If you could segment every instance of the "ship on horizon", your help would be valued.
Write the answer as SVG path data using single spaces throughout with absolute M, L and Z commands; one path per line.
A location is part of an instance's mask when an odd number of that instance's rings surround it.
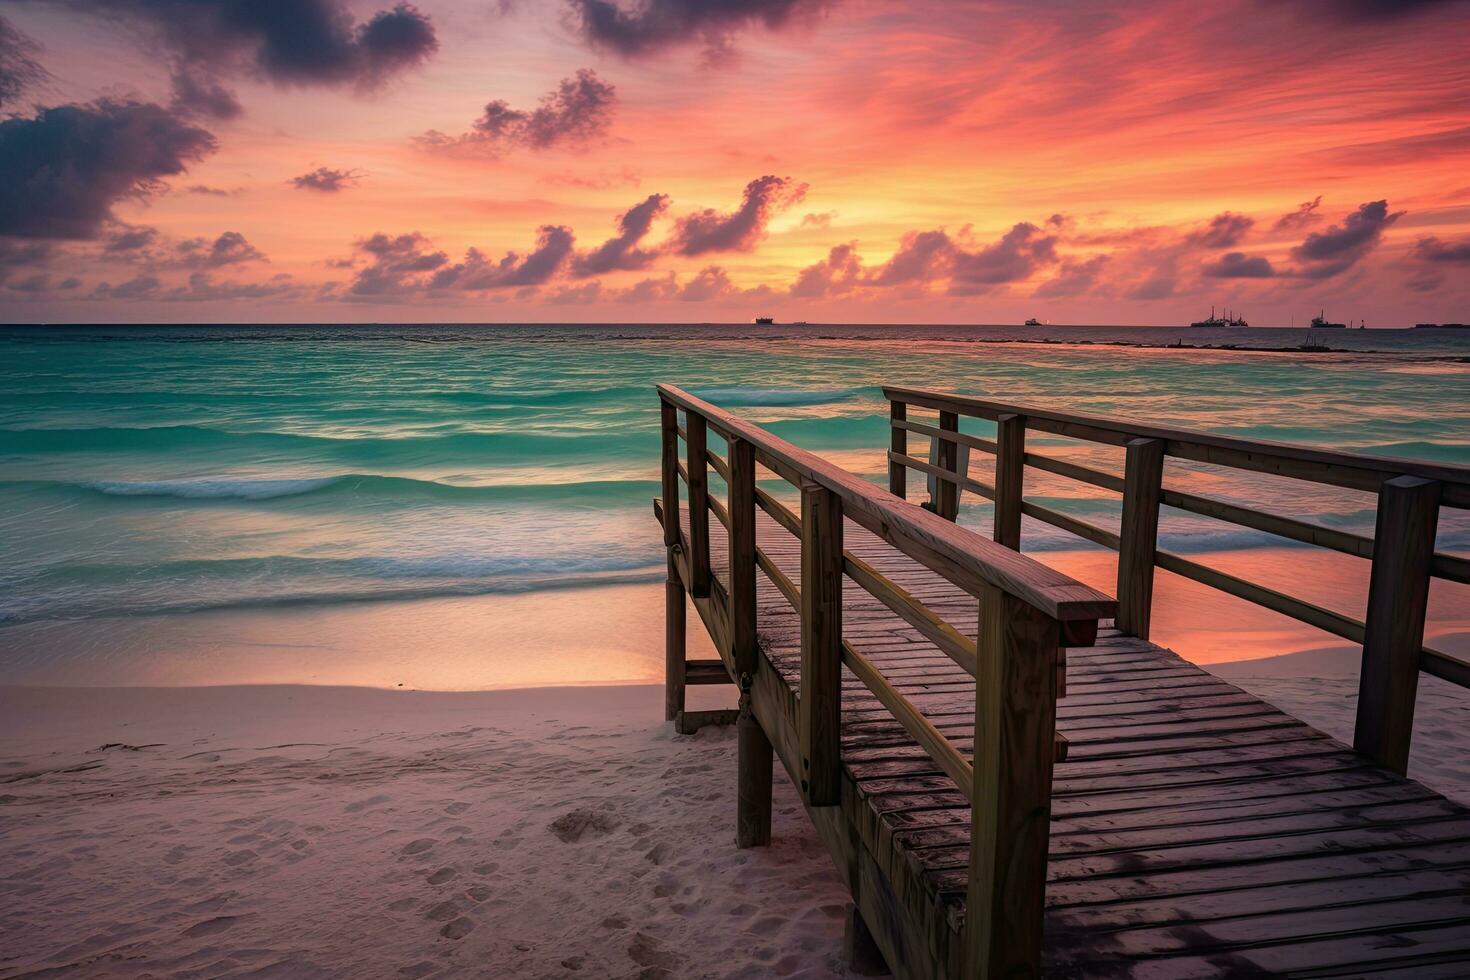
M 767 316 L 759 316 L 754 318 L 754 323 L 757 325 L 772 325 L 775 321 L 773 317 Z
M 1025 320 L 1023 325 L 1028 327 L 1041 326 L 1043 322 L 1038 319 L 1033 317 Z
M 1192 322 L 1189 327 L 1197 328 L 1249 327 L 1248 323 L 1243 317 L 1233 316 L 1232 311 L 1226 310 L 1219 316 L 1215 316 L 1215 309 L 1212 305 L 1210 316 L 1204 320 Z
M 1338 323 L 1328 322 L 1325 318 L 1325 309 L 1320 311 L 1318 316 L 1312 318 L 1309 329 L 1346 329 L 1347 325 L 1343 323 Z

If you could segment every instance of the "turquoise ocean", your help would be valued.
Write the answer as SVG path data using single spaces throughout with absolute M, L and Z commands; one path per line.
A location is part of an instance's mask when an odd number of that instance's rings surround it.
M 589 588 L 655 609 L 663 561 L 650 504 L 658 489 L 657 381 L 673 382 L 882 483 L 887 430 L 881 383 L 926 386 L 1087 413 L 1114 414 L 1239 436 L 1470 464 L 1470 331 L 1333 331 L 1332 345 L 1377 353 L 1276 353 L 1113 346 L 1173 343 L 1181 331 L 1133 328 L 632 326 L 260 326 L 9 327 L 0 330 L 0 683 L 127 683 L 209 678 L 207 668 L 170 677 L 138 666 L 186 652 L 193 666 L 240 654 L 242 629 L 258 647 L 275 622 L 294 622 L 289 635 L 334 630 L 332 615 L 359 616 L 350 644 L 372 645 L 359 617 L 393 623 L 434 601 L 483 610 L 483 624 L 514 613 L 517 651 L 489 643 L 480 659 L 535 656 L 538 609 L 556 629 Z M 1177 477 L 1192 487 L 1340 527 L 1372 531 L 1372 498 L 1313 486 L 1256 480 L 1199 466 Z M 1163 547 L 1191 554 L 1269 555 L 1280 585 L 1304 574 L 1273 538 L 1173 512 L 1164 518 Z M 1117 523 L 1116 498 L 1061 480 L 1027 483 L 1043 502 L 1105 525 Z M 429 665 L 411 675 L 421 686 L 464 686 L 431 667 L 463 635 L 424 627 L 421 646 L 394 640 Z M 1301 330 L 1187 331 L 1186 342 L 1276 347 L 1302 343 Z M 1074 537 L 1027 521 L 1025 547 L 1039 556 L 1082 548 Z M 1441 549 L 1470 552 L 1470 520 L 1447 510 L 1439 528 Z M 1033 447 L 1116 468 L 1108 452 L 1040 438 Z M 1436 596 L 1457 649 L 1464 593 Z M 592 660 L 559 673 L 558 680 L 603 680 L 605 666 Z M 968 502 L 961 520 L 985 530 L 989 508 Z M 311 643 L 270 662 L 310 661 Z M 220 676 L 274 680 L 269 668 Z

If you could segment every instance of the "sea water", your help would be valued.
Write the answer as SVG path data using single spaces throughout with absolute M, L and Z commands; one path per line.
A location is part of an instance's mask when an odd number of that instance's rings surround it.
M 597 326 L 256 326 L 0 328 L 0 682 L 105 684 L 296 680 L 439 686 L 650 679 L 656 671 L 663 556 L 650 502 L 658 494 L 658 381 L 675 383 L 886 486 L 887 383 L 932 387 L 1026 405 L 1131 418 L 1231 435 L 1451 463 L 1470 463 L 1470 332 L 1333 331 L 1331 344 L 1372 354 L 1169 349 L 1182 332 L 1140 328 Z M 1360 587 L 1344 588 L 1316 550 L 1166 509 L 1161 548 L 1252 566 L 1274 586 L 1362 615 Z M 1338 527 L 1372 533 L 1372 496 L 1171 463 L 1171 484 Z M 1045 474 L 1029 474 L 1027 490 L 1039 503 L 1116 528 L 1117 496 Z M 1435 629 L 1454 650 L 1466 645 L 1467 592 L 1436 588 Z M 1184 342 L 1283 347 L 1303 343 L 1301 331 L 1189 331 Z M 1029 447 L 1118 472 L 1116 452 L 1033 433 Z M 1023 545 L 1043 560 L 1089 548 L 1070 535 L 1027 519 Z M 1470 550 L 1470 520 L 1446 509 L 1438 537 L 1441 550 Z M 960 521 L 988 533 L 989 506 L 966 497 Z M 397 650 L 392 667 L 355 672 L 385 645 Z M 1361 582 L 1367 564 L 1341 555 L 1343 581 Z M 560 659 L 556 671 L 519 669 L 551 652 Z M 964 429 L 984 435 L 988 423 L 966 419 Z M 909 495 L 923 498 L 922 474 Z

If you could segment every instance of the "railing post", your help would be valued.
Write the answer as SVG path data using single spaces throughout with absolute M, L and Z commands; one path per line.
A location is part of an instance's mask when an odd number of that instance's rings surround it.
M 689 541 L 690 593 L 697 598 L 709 597 L 711 580 L 709 538 L 707 435 L 706 419 L 693 412 L 686 412 L 686 438 L 690 534 Z
M 1146 640 L 1149 636 L 1165 444 L 1161 440 L 1139 438 L 1130 441 L 1126 448 L 1117 587 L 1118 609 L 1116 624 L 1119 631 Z
M 737 848 L 765 847 L 771 840 L 773 747 L 752 710 L 749 674 L 741 678 L 742 689 L 737 722 Z
M 812 806 L 835 806 L 840 800 L 840 721 L 842 670 L 843 520 L 840 499 L 831 491 L 813 482 L 801 486 L 802 553 L 801 559 L 801 667 L 798 728 L 802 771 L 801 785 L 805 801 Z
M 1025 418 L 1014 414 L 1002 414 L 997 420 L 997 442 L 993 540 L 1019 552 L 1024 488 Z
M 1354 750 L 1401 774 L 1407 771 L 1441 488 L 1438 482 L 1403 475 L 1385 482 L 1379 493 L 1354 742 Z
M 671 548 L 680 543 L 680 506 L 678 486 L 678 411 L 675 405 L 661 399 L 661 491 L 664 520 L 664 545 Z
M 666 659 L 665 720 L 674 720 L 685 707 L 686 675 L 686 603 L 684 586 L 681 581 L 675 558 L 675 551 L 672 547 L 667 550 L 666 606 Z M 665 509 L 666 521 L 671 511 Z M 676 517 L 678 510 L 671 512 Z
M 958 483 L 936 477 L 933 505 L 934 512 L 948 520 L 953 521 L 957 518 L 959 494 Z M 958 462 L 959 456 L 957 443 L 946 439 L 937 439 L 937 466 L 956 475 L 959 468 Z M 942 410 L 939 414 L 939 429 L 948 432 L 958 432 L 958 413 Z
M 728 463 L 730 478 L 728 489 L 729 541 L 729 612 L 731 652 L 737 683 L 743 675 L 753 675 L 756 667 L 756 522 L 754 449 L 746 440 L 731 438 L 728 444 Z
M 1057 667 L 1061 633 L 1058 622 L 1021 600 L 988 586 L 980 598 L 979 669 L 976 680 L 973 805 L 965 943 L 965 977 L 1039 976 L 1049 835 L 1057 691 Z
M 890 402 L 890 449 L 894 453 L 907 455 L 908 449 L 907 431 L 896 424 L 907 420 L 907 403 L 894 400 Z M 890 458 L 888 466 L 890 492 L 901 499 L 906 496 L 906 466 Z

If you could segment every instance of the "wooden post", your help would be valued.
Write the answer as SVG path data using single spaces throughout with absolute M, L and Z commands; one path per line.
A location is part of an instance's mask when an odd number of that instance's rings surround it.
M 709 597 L 711 580 L 709 538 L 707 436 L 706 419 L 695 413 L 686 411 L 686 439 L 690 533 L 689 540 L 690 594 L 697 598 Z
M 1356 751 L 1401 774 L 1407 771 L 1441 488 L 1438 482 L 1403 475 L 1385 482 L 1380 489 L 1367 611 L 1354 744 Z
M 1022 513 L 1021 508 L 1024 492 L 1024 463 L 1026 426 L 1024 417 L 1013 414 L 1003 414 L 997 418 L 997 442 L 993 540 L 1007 547 L 1019 551 Z
M 1116 622 L 1118 631 L 1147 640 L 1149 636 L 1165 444 L 1161 440 L 1140 438 L 1129 441 L 1126 450 L 1117 586 L 1118 608 Z
M 745 440 L 731 438 L 728 445 L 728 462 L 730 477 L 728 489 L 729 542 L 729 615 L 731 652 L 737 683 L 743 675 L 753 676 L 756 666 L 757 645 L 756 634 L 756 547 L 755 460 L 753 446 Z
M 980 601 L 979 672 L 977 676 L 971 849 L 965 941 L 965 978 L 1039 976 L 1048 849 L 1057 692 L 1056 685 L 1060 629 L 1056 620 L 994 587 L 986 587 Z
M 773 749 L 751 708 L 750 679 L 747 675 L 743 679 L 737 727 L 737 848 L 767 847 L 771 840 Z
M 843 533 L 841 501 L 832 491 L 810 482 L 801 487 L 802 550 L 801 555 L 801 667 L 798 728 L 802 771 L 801 785 L 805 801 L 812 806 L 835 806 L 840 800 L 840 742 Z
M 661 491 L 664 520 L 664 543 L 668 548 L 677 545 L 680 539 L 680 502 L 678 486 L 678 411 L 675 405 L 660 399 L 661 412 L 662 457 L 661 462 Z
M 907 430 L 897 427 L 896 423 L 906 421 L 907 415 L 907 405 L 903 402 L 893 400 L 890 404 L 890 448 L 892 452 L 906 455 L 908 451 Z M 906 468 L 903 464 L 890 459 L 888 467 L 890 493 L 901 498 L 906 497 Z
M 936 478 L 933 506 L 934 512 L 947 520 L 954 521 L 957 517 L 959 494 L 958 484 L 941 478 Z M 939 439 L 937 448 L 938 466 L 952 473 L 958 473 L 958 444 L 946 439 Z M 939 414 L 939 429 L 948 432 L 958 432 L 958 416 L 956 412 L 942 411 Z
M 685 708 L 686 672 L 686 600 L 675 558 L 675 549 L 671 547 L 667 551 L 666 608 L 666 661 L 665 714 L 666 720 L 674 720 Z M 667 508 L 664 512 L 667 520 L 671 512 Z M 677 509 L 671 513 L 677 515 Z

